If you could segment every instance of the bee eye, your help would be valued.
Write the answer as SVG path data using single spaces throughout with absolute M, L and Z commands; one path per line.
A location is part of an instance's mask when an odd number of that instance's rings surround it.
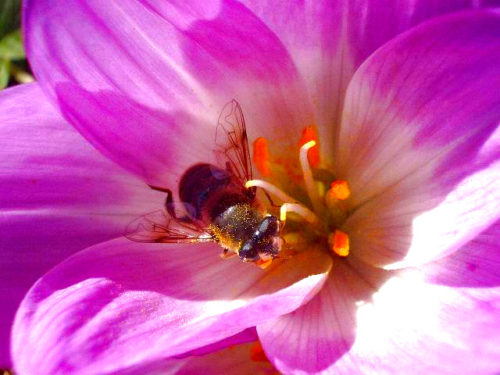
M 258 259 L 258 253 L 253 241 L 249 241 L 245 242 L 241 249 L 239 251 L 239 257 L 243 260 L 254 260 Z
M 264 218 L 259 226 L 258 231 L 262 237 L 271 236 L 273 236 L 277 234 L 279 226 L 278 225 L 278 221 L 276 217 L 272 216 L 268 216 Z

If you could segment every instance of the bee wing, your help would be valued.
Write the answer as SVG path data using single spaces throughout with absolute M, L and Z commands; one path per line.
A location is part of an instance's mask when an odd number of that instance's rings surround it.
M 125 237 L 135 242 L 158 243 L 187 243 L 208 242 L 213 240 L 212 236 L 208 233 L 202 231 L 197 227 L 188 223 L 179 223 L 170 217 L 162 210 L 158 210 L 142 216 L 131 222 L 126 228 Z
M 219 117 L 218 122 L 215 141 L 216 145 L 215 153 L 220 165 L 225 168 L 244 185 L 247 181 L 252 179 L 252 168 L 245 122 L 242 110 L 240 104 L 234 99 L 225 105 Z

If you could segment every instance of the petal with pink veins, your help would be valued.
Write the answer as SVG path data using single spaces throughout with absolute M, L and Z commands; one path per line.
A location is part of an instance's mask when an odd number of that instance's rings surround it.
M 343 227 L 351 235 L 353 251 L 356 255 L 373 264 L 400 267 L 428 262 L 451 253 L 472 239 L 495 221 L 500 213 L 500 170 L 499 157 L 500 92 L 494 88 L 500 85 L 500 71 L 496 62 L 500 59 L 500 14 L 493 12 L 479 11 L 447 16 L 426 23 L 393 40 L 379 50 L 364 63 L 354 77 L 348 89 L 337 159 L 339 176 L 348 180 L 351 186 L 353 214 Z
M 336 275 L 334 265 L 331 275 L 324 288 L 312 301 L 295 312 L 265 323 L 257 327 L 261 341 L 268 357 L 280 371 L 289 374 L 392 374 L 399 373 L 413 375 L 426 373 L 440 375 L 463 374 L 492 374 L 498 371 L 500 352 L 498 316 L 500 312 L 500 287 L 458 288 L 426 282 L 427 274 L 426 266 L 416 270 L 412 269 L 376 274 L 376 269 L 360 268 L 360 264 L 352 263 L 358 281 L 348 280 L 345 284 L 341 282 L 345 271 L 341 268 Z M 490 273 L 489 278 L 496 277 Z
M 32 0 L 25 3 L 24 21 L 27 53 L 37 79 L 68 120 L 95 146 L 118 163 L 137 174 L 153 185 L 170 186 L 190 165 L 200 161 L 213 161 L 212 153 L 217 119 L 224 105 L 235 98 L 242 105 L 251 139 L 262 136 L 274 139 L 284 146 L 295 146 L 303 126 L 315 122 L 304 85 L 287 51 L 273 32 L 249 10 L 237 2 L 226 0 L 189 3 L 124 0 L 116 1 L 56 1 Z
M 263 20 L 280 39 L 291 55 L 301 75 L 305 80 L 309 95 L 315 107 L 323 154 L 331 162 L 335 162 L 330 152 L 337 141 L 343 101 L 347 86 L 355 71 L 368 56 L 385 43 L 397 35 L 430 18 L 464 9 L 500 5 L 499 0 L 487 1 L 461 0 L 451 2 L 438 0 L 419 0 L 410 2 L 398 0 L 373 1 L 369 0 L 343 0 L 339 1 L 315 0 L 270 1 L 266 0 L 243 0 L 244 4 Z
M 129 222 L 139 215 L 158 207 L 165 197 L 152 191 L 142 182 L 108 160 L 91 147 L 51 106 L 38 85 L 29 84 L 2 91 L 0 95 L 0 225 L 3 231 L 0 237 L 1 265 L 0 279 L 2 302 L 0 325 L 0 366 L 9 366 L 8 337 L 16 309 L 31 285 L 53 266 L 72 254 L 89 246 L 121 235 Z
M 359 305 L 370 301 L 376 291 L 390 276 L 391 272 L 364 264 L 350 257 L 346 262 L 337 259 L 334 263 L 330 275 L 323 288 L 310 302 L 293 312 L 271 320 L 257 326 L 257 331 L 267 356 L 280 371 L 287 374 L 313 374 L 329 368 L 333 363 L 349 353 L 356 339 L 357 326 L 356 317 L 356 311 Z
M 168 358 L 211 344 L 271 318 L 293 311 L 311 298 L 322 286 L 331 266 L 330 256 L 320 251 L 312 250 L 287 260 L 276 261 L 265 271 L 236 259 L 222 261 L 219 257 L 220 246 L 215 244 L 177 245 L 136 243 L 122 239 L 95 246 L 79 253 L 59 265 L 38 281 L 25 298 L 16 317 L 12 344 L 15 367 L 20 373 L 40 373 L 105 374 L 159 365 Z

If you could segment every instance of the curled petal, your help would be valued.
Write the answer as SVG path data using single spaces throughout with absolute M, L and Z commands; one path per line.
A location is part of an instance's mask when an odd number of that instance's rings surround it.
M 48 270 L 67 257 L 79 250 L 122 234 L 127 224 L 136 217 L 160 204 L 164 197 L 153 192 L 144 184 L 105 158 L 89 145 L 52 107 L 37 84 L 30 84 L 2 91 L 0 95 L 0 246 L 0 286 L 3 304 L 0 314 L 0 367 L 8 366 L 8 338 L 16 309 L 31 285 Z
M 339 163 L 338 174 L 351 183 L 353 214 L 343 228 L 349 232 L 358 256 L 373 264 L 399 267 L 425 263 L 452 253 L 494 222 L 500 213 L 500 173 L 499 154 L 500 92 L 492 88 L 500 85 L 500 71 L 496 63 L 500 57 L 500 16 L 495 11 L 461 13 L 436 19 L 414 29 L 390 42 L 371 56 L 355 75 L 348 90 L 337 159 Z
M 220 246 L 212 244 L 183 245 L 139 244 L 124 240 L 116 240 L 87 249 L 79 253 L 58 266 L 38 281 L 24 300 L 16 319 L 12 344 L 16 369 L 22 373 L 37 371 L 47 373 L 104 374 L 162 364 L 166 359 L 215 342 L 269 319 L 293 311 L 307 301 L 321 288 L 331 265 L 329 256 L 313 249 L 305 255 L 275 262 L 265 271 L 236 259 L 223 261 L 219 258 Z

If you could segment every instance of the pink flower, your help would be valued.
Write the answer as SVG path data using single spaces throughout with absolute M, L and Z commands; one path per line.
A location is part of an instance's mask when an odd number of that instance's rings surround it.
M 199 1 L 195 2 L 34 0 L 25 2 L 25 35 L 27 50 L 38 84 L 19 87 L 0 93 L 2 240 L 2 278 L 8 306 L 2 310 L 2 335 L 6 338 L 15 308 L 29 285 L 39 278 L 26 295 L 17 312 L 11 338 L 13 365 L 20 374 L 114 374 L 175 372 L 187 355 L 246 341 L 238 333 L 254 326 L 267 357 L 282 373 L 405 373 L 493 373 L 499 370 L 499 244 L 500 180 L 499 176 L 500 71 L 500 14 L 494 10 L 478 10 L 442 16 L 389 39 L 430 17 L 469 7 L 468 3 L 451 5 L 440 2 L 325 2 Z M 235 97 L 243 106 L 250 142 L 264 136 L 269 146 L 269 176 L 261 176 L 313 211 L 315 218 L 349 235 L 350 253 L 344 259 L 330 252 L 327 236 L 313 237 L 308 223 L 296 227 L 297 254 L 263 270 L 235 259 L 219 260 L 219 244 L 140 244 L 120 237 L 130 220 L 162 207 L 165 196 L 148 188 L 147 184 L 175 189 L 185 169 L 200 161 L 211 162 L 216 119 L 223 105 Z M 324 191 L 306 186 L 300 169 L 298 143 L 306 126 L 318 132 L 319 152 L 310 158 L 316 181 L 347 180 L 351 196 L 343 202 L 329 201 Z M 103 157 L 66 124 L 75 127 Z M 211 354 L 197 359 L 209 366 Z

